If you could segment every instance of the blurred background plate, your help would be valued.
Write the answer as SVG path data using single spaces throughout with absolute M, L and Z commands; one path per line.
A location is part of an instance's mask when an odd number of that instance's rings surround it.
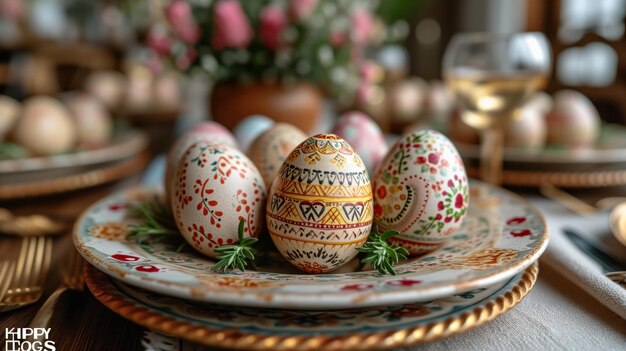
M 66 173 L 72 169 L 77 170 L 81 167 L 122 160 L 138 154 L 144 150 L 148 144 L 148 139 L 144 132 L 134 129 L 125 129 L 121 128 L 115 132 L 112 141 L 107 145 L 99 148 L 45 157 L 33 157 L 22 159 L 0 160 L 0 182 L 7 185 L 5 176 L 10 175 L 32 178 L 34 176 L 44 178 L 49 175 L 40 171 L 48 171 L 64 169 Z
M 536 169 L 539 165 L 543 170 L 551 165 L 562 171 L 564 166 L 574 169 L 582 169 L 592 167 L 594 170 L 598 166 L 626 169 L 626 127 L 614 124 L 602 124 L 600 135 L 595 145 L 589 148 L 570 148 L 550 146 L 537 150 L 533 150 L 518 148 L 504 148 L 504 155 L 505 169 L 522 169 L 527 166 Z M 462 157 L 469 160 L 475 160 L 479 158 L 480 146 L 456 141 L 455 144 Z
M 0 201 L 21 199 L 39 196 L 46 196 L 78 190 L 104 184 L 123 179 L 144 169 L 149 160 L 149 153 L 140 149 L 137 154 L 120 160 L 92 165 L 42 171 L 7 175 L 0 178 Z

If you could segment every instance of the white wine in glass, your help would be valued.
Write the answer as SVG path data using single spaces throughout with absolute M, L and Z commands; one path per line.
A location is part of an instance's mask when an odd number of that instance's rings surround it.
M 505 74 L 486 74 L 482 73 L 468 74 L 450 72 L 446 78 L 451 89 L 456 92 L 457 99 L 464 109 L 462 117 L 465 123 L 477 129 L 482 129 L 506 126 L 510 119 L 515 118 L 515 112 L 530 99 L 533 94 L 544 87 L 546 80 L 546 75 L 537 73 Z
M 503 131 L 509 122 L 517 116 L 517 112 L 531 97 L 534 93 L 544 87 L 550 67 L 550 51 L 545 37 L 540 33 L 518 33 L 507 35 L 500 35 L 481 33 L 468 33 L 455 36 L 448 47 L 444 59 L 444 76 L 450 88 L 455 94 L 462 111 L 461 115 L 464 122 L 480 131 L 482 135 L 481 148 L 481 178 L 490 184 L 499 186 L 502 166 Z

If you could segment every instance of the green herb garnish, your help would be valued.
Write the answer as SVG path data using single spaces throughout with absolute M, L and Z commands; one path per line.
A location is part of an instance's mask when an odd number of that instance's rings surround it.
M 130 207 L 130 214 L 134 217 L 142 219 L 142 224 L 129 224 L 130 231 L 126 239 L 134 239 L 140 244 L 151 243 L 168 242 L 177 246 L 176 252 L 180 252 L 187 245 L 180 233 L 177 227 L 170 209 L 167 205 L 164 204 L 156 197 L 152 199 Z
M 28 151 L 24 148 L 16 144 L 8 142 L 0 142 L 0 160 L 12 160 L 25 158 L 29 156 Z
M 252 237 L 244 238 L 244 220 L 242 219 L 239 224 L 238 233 L 238 237 L 239 241 L 238 244 L 228 245 L 220 247 L 214 250 L 222 255 L 218 256 L 219 261 L 212 268 L 213 271 L 219 271 L 223 272 L 231 269 L 238 268 L 242 271 L 244 271 L 246 266 L 250 263 L 254 267 L 254 257 L 255 249 L 251 246 L 257 242 L 258 240 Z
M 380 234 L 373 232 L 370 235 L 367 242 L 361 247 L 356 249 L 360 252 L 366 254 L 364 258 L 360 259 L 362 264 L 369 264 L 383 274 L 397 275 L 393 267 L 400 259 L 406 259 L 409 253 L 404 247 L 394 247 L 388 244 L 387 239 L 400 233 L 397 231 L 388 231 L 382 234 Z

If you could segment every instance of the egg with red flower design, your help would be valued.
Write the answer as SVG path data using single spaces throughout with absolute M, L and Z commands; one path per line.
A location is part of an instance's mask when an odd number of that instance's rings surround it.
M 215 258 L 220 255 L 215 250 L 221 246 L 233 244 L 238 241 L 238 229 L 240 221 L 244 221 L 244 237 L 257 237 L 263 225 L 266 192 L 261 174 L 253 163 L 240 151 L 228 145 L 203 141 L 190 145 L 184 152 L 178 163 L 172 185 L 171 206 L 177 226 L 185 240 L 194 248 L 205 255 Z
M 180 136 L 169 150 L 166 161 L 166 169 L 164 181 L 166 200 L 169 201 L 171 193 L 171 188 L 178 162 L 188 147 L 197 142 L 202 141 L 207 141 L 224 144 L 235 148 L 239 147 L 233 135 L 223 126 L 216 122 L 210 121 L 207 121 L 196 124 Z
M 452 143 L 441 133 L 430 130 L 421 130 L 404 135 L 392 148 L 377 168 L 373 178 L 374 200 L 374 220 L 380 231 L 395 230 L 401 233 L 389 239 L 390 243 L 406 248 L 412 256 L 435 250 L 459 229 L 467 211 L 469 203 L 468 180 L 461 158 Z

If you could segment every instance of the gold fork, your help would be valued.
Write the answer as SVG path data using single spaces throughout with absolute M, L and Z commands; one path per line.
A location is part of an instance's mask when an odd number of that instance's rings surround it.
M 69 289 L 73 290 L 82 291 L 84 286 L 84 277 L 83 273 L 84 261 L 75 249 L 72 249 L 68 263 L 63 272 L 63 283 L 46 301 L 39 310 L 30 323 L 29 327 L 34 328 L 43 328 L 48 327 L 50 321 L 57 303 L 62 294 Z
M 10 283 L 11 289 L 8 290 L 0 303 L 0 312 L 8 311 L 29 305 L 38 301 L 41 297 L 45 280 L 50 266 L 52 246 L 52 239 L 44 237 L 28 237 L 23 239 L 14 275 Z
M 0 302 L 3 298 L 7 291 L 12 280 L 15 269 L 15 262 L 2 261 L 0 264 Z

